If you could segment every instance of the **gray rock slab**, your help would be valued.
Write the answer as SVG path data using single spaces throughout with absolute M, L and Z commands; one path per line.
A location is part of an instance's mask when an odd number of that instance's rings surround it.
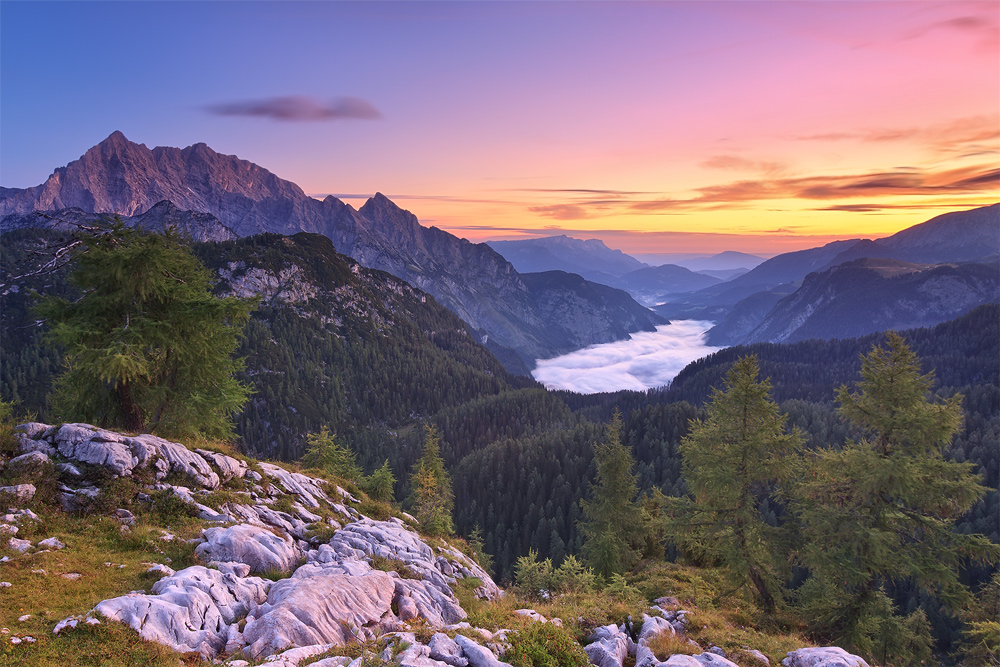
M 360 629 L 378 624 L 391 609 L 394 587 L 392 578 L 386 572 L 372 571 L 360 577 L 337 574 L 279 580 L 271 587 L 266 602 L 249 613 L 243 635 L 248 645 L 247 653 L 255 659 L 293 647 L 328 643 L 342 645 L 353 639 L 352 628 Z
M 4 486 L 0 487 L 0 494 L 6 493 L 13 497 L 14 501 L 18 503 L 24 503 L 28 502 L 34 497 L 36 490 L 35 486 L 31 484 L 16 484 L 18 485 Z
M 839 647 L 816 647 L 812 648 L 804 648 L 789 652 L 781 664 L 787 667 L 869 667 L 868 663 L 861 657 L 851 654 Z
M 462 635 L 456 635 L 455 642 L 462 648 L 464 656 L 472 667 L 511 667 L 508 663 L 500 661 L 490 650 L 480 645 L 471 639 Z
M 222 562 L 233 561 L 243 563 L 249 566 L 252 572 L 264 572 L 272 570 L 291 571 L 300 561 L 302 554 L 290 537 L 280 537 L 266 528 L 245 524 L 238 524 L 233 526 L 209 528 L 203 534 L 206 541 L 197 547 L 195 554 L 205 562 L 216 561 Z
M 436 633 L 432 637 L 428 645 L 430 651 L 429 655 L 431 659 L 448 664 L 452 667 L 468 667 L 469 661 L 462 656 L 462 648 L 453 640 L 444 633 Z

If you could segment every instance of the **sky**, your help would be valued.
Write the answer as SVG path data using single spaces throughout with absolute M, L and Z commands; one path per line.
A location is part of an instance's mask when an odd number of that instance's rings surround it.
M 0 186 L 34 186 L 118 129 L 136 143 L 183 147 L 199 142 L 259 164 L 318 197 L 333 194 L 356 206 L 379 191 L 428 224 L 477 241 L 563 235 L 599 239 L 626 252 L 709 253 L 732 250 L 769 255 L 846 238 L 885 236 L 944 212 L 1000 201 L 1000 3 L 963 1 L 603 2 L 20 2 L 0 0 Z

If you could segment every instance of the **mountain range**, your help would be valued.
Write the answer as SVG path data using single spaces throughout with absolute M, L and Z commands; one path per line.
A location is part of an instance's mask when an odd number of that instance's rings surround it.
M 300 187 L 236 156 L 219 154 L 202 142 L 185 148 L 157 147 L 152 149 L 132 142 L 117 130 L 72 163 L 57 169 L 44 183 L 27 189 L 0 188 L 0 215 L 6 228 L 22 226 L 26 216 L 39 223 L 37 213 L 73 209 L 91 213 L 141 218 L 158 206 L 176 216 L 182 211 L 215 216 L 219 225 L 239 237 L 268 232 L 290 235 L 299 232 L 319 233 L 331 239 L 337 250 L 367 267 L 384 270 L 429 293 L 467 322 L 487 344 L 503 358 L 520 357 L 520 370 L 533 365 L 534 359 L 555 356 L 575 349 L 577 340 L 587 344 L 607 341 L 588 338 L 582 331 L 571 337 L 564 336 L 536 306 L 536 299 L 511 263 L 485 244 L 474 244 L 439 229 L 420 225 L 416 217 L 377 193 L 358 210 L 331 195 L 320 201 L 307 195 Z M 619 307 L 633 308 L 626 293 L 602 293 Z M 663 320 L 651 313 L 646 320 L 635 325 L 649 331 Z M 587 330 L 607 332 L 609 323 L 587 323 Z

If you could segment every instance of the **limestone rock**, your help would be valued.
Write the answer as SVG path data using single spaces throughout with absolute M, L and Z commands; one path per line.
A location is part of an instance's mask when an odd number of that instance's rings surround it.
M 243 478 L 249 468 L 245 462 L 223 454 L 203 449 L 196 449 L 194 451 L 218 469 L 221 481 L 225 482 L 235 478 Z
M 488 649 L 480 645 L 471 639 L 462 635 L 456 635 L 455 641 L 462 649 L 465 657 L 468 661 L 471 667 L 511 667 L 508 663 L 502 662 Z
M 35 450 L 13 458 L 7 463 L 11 468 L 22 467 L 33 467 L 39 465 L 43 465 L 51 462 L 49 455 L 40 451 Z
M 204 488 L 215 489 L 220 485 L 219 476 L 213 471 L 207 461 L 198 454 L 177 443 L 171 442 L 150 434 L 146 434 L 125 439 L 139 464 L 143 467 L 165 461 L 168 471 L 188 475 Z M 158 474 L 157 478 L 162 478 L 166 474 Z M 162 467 L 158 467 L 158 472 L 162 472 Z
M 139 462 L 124 441 L 124 436 L 86 424 L 78 423 L 69 423 L 62 426 L 55 435 L 55 442 L 59 453 L 66 458 L 85 463 L 106 467 L 114 474 L 120 476 L 129 475 Z
M 287 492 L 297 494 L 302 502 L 313 508 L 320 507 L 320 500 L 330 501 L 322 488 L 320 481 L 299 473 L 290 472 L 272 464 L 261 462 L 260 466 L 267 476 L 277 481 L 280 486 Z
M 203 534 L 206 541 L 197 547 L 195 554 L 205 562 L 215 561 L 224 562 L 233 561 L 243 563 L 249 566 L 252 572 L 263 572 L 271 570 L 290 571 L 295 567 L 301 558 L 301 553 L 290 537 L 280 537 L 265 528 L 244 524 L 239 524 L 232 526 L 206 529 Z
M 613 625 L 598 627 L 592 635 L 593 642 L 583 648 L 592 663 L 600 667 L 621 667 L 626 657 L 629 653 L 629 637 Z
M 814 648 L 804 648 L 789 652 L 781 664 L 787 667 L 869 667 L 868 663 L 861 657 L 851 654 L 839 647 L 818 647 Z
M 429 651 L 429 657 L 434 660 L 445 663 L 451 667 L 468 667 L 469 663 L 468 659 L 462 656 L 462 648 L 453 640 L 443 633 L 436 633 L 432 637 L 428 645 Z
M 31 500 L 34 496 L 36 489 L 33 484 L 17 484 L 19 485 L 6 486 L 0 487 L 0 494 L 6 493 L 13 497 L 14 501 L 18 503 L 25 503 Z
M 196 651 L 206 658 L 213 657 L 225 648 L 230 625 L 250 608 L 263 601 L 270 582 L 257 578 L 241 579 L 199 566 L 193 566 L 160 580 L 153 585 L 152 594 L 132 594 L 104 601 L 95 606 L 94 611 L 110 619 L 126 623 L 145 639 L 167 645 L 180 652 Z
M 392 578 L 385 572 L 371 571 L 361 577 L 337 574 L 285 579 L 277 582 L 271 587 L 266 602 L 249 613 L 243 634 L 248 646 L 248 654 L 254 659 L 292 647 L 326 643 L 341 645 L 354 638 L 351 633 L 378 624 L 390 610 L 394 588 Z
M 39 541 L 36 546 L 42 548 L 55 550 L 59 550 L 63 549 L 67 546 L 56 537 L 51 537 L 46 539 Z

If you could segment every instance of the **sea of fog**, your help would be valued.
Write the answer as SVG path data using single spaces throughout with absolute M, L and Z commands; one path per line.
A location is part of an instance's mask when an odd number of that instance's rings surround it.
M 704 343 L 705 333 L 714 325 L 711 321 L 680 320 L 656 328 L 656 332 L 640 332 L 631 334 L 631 339 L 611 343 L 595 345 L 558 357 L 537 361 L 532 376 L 550 389 L 563 389 L 585 394 L 623 390 L 643 390 L 668 384 L 688 363 L 719 350 Z

